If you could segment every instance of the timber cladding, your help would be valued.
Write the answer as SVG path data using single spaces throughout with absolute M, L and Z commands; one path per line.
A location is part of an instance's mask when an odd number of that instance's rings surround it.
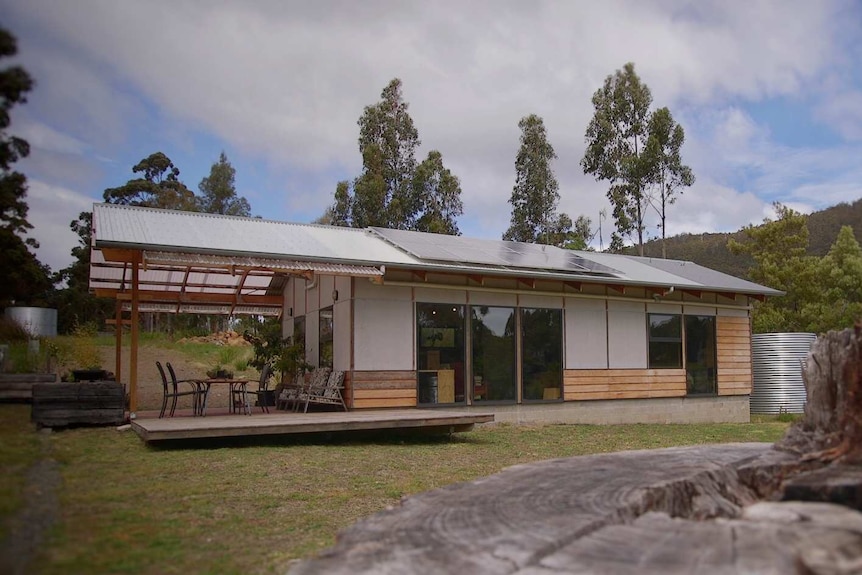
M 417 380 L 415 371 L 353 371 L 350 378 L 350 388 L 353 409 L 399 407 L 415 407 L 417 403 Z
M 684 397 L 686 393 L 686 373 L 684 369 L 581 369 L 577 370 L 565 370 L 564 375 L 564 400 L 569 401 L 617 399 L 640 399 L 665 397 Z
M 718 395 L 751 395 L 752 387 L 751 330 L 749 317 L 731 317 L 717 316 L 716 333 L 718 388 Z

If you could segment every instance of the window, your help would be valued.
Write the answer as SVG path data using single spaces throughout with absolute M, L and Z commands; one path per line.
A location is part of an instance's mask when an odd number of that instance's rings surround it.
M 465 367 L 465 306 L 453 304 L 416 303 L 417 346 L 417 401 L 421 405 L 450 404 L 464 402 L 466 396 L 464 379 Z
M 318 366 L 333 368 L 333 308 L 329 307 L 319 310 L 319 357 Z
M 648 318 L 649 324 L 649 368 L 682 368 L 682 327 L 681 316 L 677 315 L 657 314 L 649 314 Z
M 516 401 L 517 374 L 516 359 L 516 317 L 515 308 L 501 307 L 476 306 L 471 308 L 472 362 L 472 400 L 477 403 L 485 401 Z
M 562 398 L 562 360 L 563 348 L 562 335 L 563 331 L 562 320 L 562 309 L 521 309 L 522 374 L 523 400 L 558 400 Z
M 716 368 L 717 364 L 716 343 L 716 327 L 715 316 L 685 316 L 685 350 L 687 385 L 687 393 L 691 395 L 696 394 L 716 394 Z

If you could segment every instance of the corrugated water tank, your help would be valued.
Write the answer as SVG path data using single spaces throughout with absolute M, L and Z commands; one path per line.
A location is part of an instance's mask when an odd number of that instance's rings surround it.
M 768 333 L 752 335 L 753 390 L 750 399 L 750 412 L 758 414 L 803 413 L 806 400 L 806 393 L 802 377 L 802 366 L 816 337 L 815 333 Z
M 26 329 L 31 336 L 36 337 L 57 337 L 57 309 L 34 307 L 10 307 L 5 309 L 5 316 L 9 319 L 13 320 Z

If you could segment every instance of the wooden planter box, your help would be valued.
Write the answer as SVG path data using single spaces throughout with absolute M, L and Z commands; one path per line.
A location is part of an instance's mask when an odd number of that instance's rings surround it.
M 33 385 L 32 392 L 33 398 L 32 402 L 31 419 L 38 427 L 64 427 L 72 425 L 119 425 L 125 422 L 125 391 L 122 383 L 110 381 L 98 381 L 94 382 L 70 383 L 38 383 Z

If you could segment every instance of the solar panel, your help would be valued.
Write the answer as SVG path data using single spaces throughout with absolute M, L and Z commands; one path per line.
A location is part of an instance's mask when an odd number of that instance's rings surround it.
M 555 270 L 592 275 L 617 275 L 619 271 L 590 260 L 572 251 L 553 246 L 506 241 L 469 238 L 437 234 L 380 228 L 373 228 L 374 232 L 411 255 L 422 260 L 447 263 L 477 264 L 529 269 Z

